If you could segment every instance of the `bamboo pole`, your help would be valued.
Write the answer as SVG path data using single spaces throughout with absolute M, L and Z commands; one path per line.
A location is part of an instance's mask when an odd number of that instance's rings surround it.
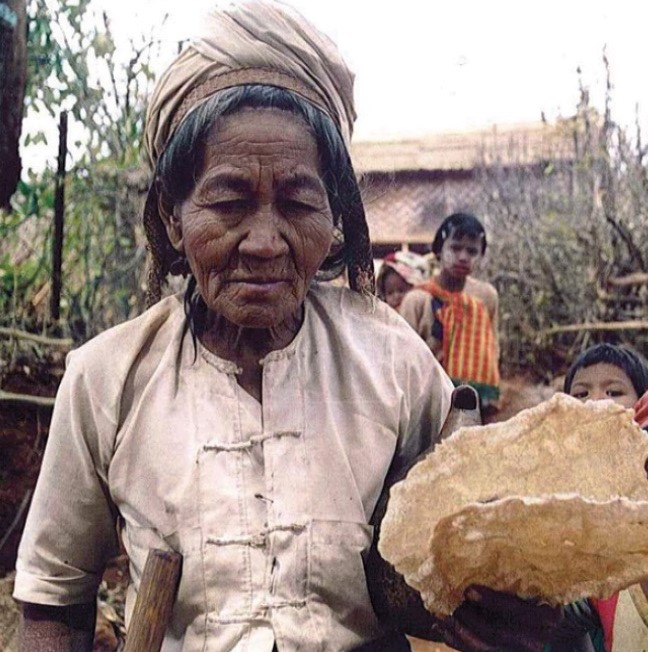
M 644 284 L 648 283 L 648 273 L 642 272 L 637 272 L 625 276 L 619 277 L 614 277 L 609 279 L 608 282 L 610 285 L 620 287 L 637 285 Z
M 15 393 L 0 390 L 0 403 L 16 403 L 32 405 L 40 407 L 53 407 L 55 403 L 55 399 L 50 397 L 46 397 Z
M 609 331 L 632 330 L 648 330 L 648 321 L 644 320 L 638 320 L 634 321 L 606 322 L 594 322 L 556 326 L 542 330 L 539 334 L 543 337 L 561 333 L 588 331 Z
M 62 284 L 62 259 L 64 228 L 65 196 L 65 167 L 67 152 L 67 112 L 63 111 L 60 115 L 59 128 L 59 144 L 55 190 L 54 209 L 54 228 L 52 244 L 52 289 L 50 311 L 52 320 L 56 322 L 60 319 L 60 303 Z

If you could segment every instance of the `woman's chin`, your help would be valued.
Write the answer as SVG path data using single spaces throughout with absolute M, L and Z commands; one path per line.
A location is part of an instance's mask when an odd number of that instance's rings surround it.
M 269 305 L 246 305 L 234 310 L 229 310 L 217 311 L 220 316 L 239 328 L 254 329 L 273 329 L 280 328 L 285 325 L 295 325 L 299 313 L 299 309 L 291 310 L 287 302 L 283 302 L 281 306 Z

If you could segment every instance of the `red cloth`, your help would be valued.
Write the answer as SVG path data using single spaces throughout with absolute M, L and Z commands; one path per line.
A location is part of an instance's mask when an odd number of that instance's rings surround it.
M 648 425 L 648 390 L 638 401 L 635 405 L 635 420 L 643 427 Z
M 619 597 L 618 592 L 606 599 L 598 599 L 590 598 L 590 601 L 598 612 L 604 633 L 605 647 L 608 652 L 612 652 L 614 622 L 617 604 Z

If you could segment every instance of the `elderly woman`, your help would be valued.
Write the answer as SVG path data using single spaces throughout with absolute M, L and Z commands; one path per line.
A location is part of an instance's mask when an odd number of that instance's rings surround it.
M 153 260 L 149 279 L 154 306 L 138 318 L 107 331 L 71 354 L 57 400 L 49 440 L 19 554 L 14 597 L 24 602 L 22 650 L 83 650 L 91 645 L 96 591 L 106 561 L 118 550 L 117 524 L 130 560 L 129 613 L 149 548 L 173 549 L 183 555 L 182 578 L 163 650 L 408 650 L 404 637 L 376 616 L 368 592 L 362 557 L 372 545 L 371 517 L 383 488 L 435 442 L 448 408 L 452 385 L 425 344 L 394 311 L 372 298 L 372 259 L 364 213 L 348 150 L 353 119 L 352 76 L 332 43 L 285 5 L 251 2 L 210 13 L 204 24 L 204 35 L 179 56 L 159 82 L 150 104 L 146 129 L 148 151 L 156 172 L 145 207 L 145 224 Z M 468 620 L 439 624 L 439 635 L 466 649 L 478 649 L 480 618 L 468 611 Z M 161 287 L 169 274 L 188 275 L 186 293 L 159 300 Z M 512 598 L 504 605 L 515 626 L 537 608 Z M 484 614 L 503 609 L 497 597 L 475 594 Z M 320 283 L 347 268 L 350 290 Z M 534 644 L 547 637 L 546 630 L 532 636 Z M 553 610 L 541 625 L 555 621 Z

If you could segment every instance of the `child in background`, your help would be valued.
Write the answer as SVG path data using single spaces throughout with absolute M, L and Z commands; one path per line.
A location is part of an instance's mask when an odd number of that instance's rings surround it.
M 636 408 L 635 418 L 641 426 L 648 426 L 648 413 L 644 412 L 648 394 L 648 362 L 637 352 L 629 347 L 600 344 L 591 347 L 579 355 L 568 370 L 564 384 L 564 392 L 583 401 L 609 399 L 627 408 Z M 648 584 L 642 583 L 620 592 L 605 600 L 590 600 L 599 615 L 603 631 L 606 652 L 624 652 L 648 650 Z
M 472 276 L 486 250 L 486 235 L 483 225 L 475 216 L 465 213 L 455 213 L 446 218 L 436 232 L 432 248 L 439 261 L 439 269 L 433 277 L 410 292 L 404 297 L 400 310 L 401 314 L 428 344 L 455 384 L 468 383 L 477 389 L 484 409 L 499 399 L 499 380 L 497 331 L 498 293 L 493 286 Z
M 634 408 L 639 399 L 648 389 L 648 362 L 636 351 L 630 347 L 607 344 L 598 344 L 589 348 L 579 355 L 569 368 L 564 383 L 564 392 L 584 401 L 591 400 L 611 399 L 627 408 Z
M 378 297 L 394 309 L 398 310 L 405 295 L 412 287 L 421 283 L 428 277 L 428 264 L 424 257 L 409 251 L 399 251 L 388 255 L 384 258 L 376 283 Z

